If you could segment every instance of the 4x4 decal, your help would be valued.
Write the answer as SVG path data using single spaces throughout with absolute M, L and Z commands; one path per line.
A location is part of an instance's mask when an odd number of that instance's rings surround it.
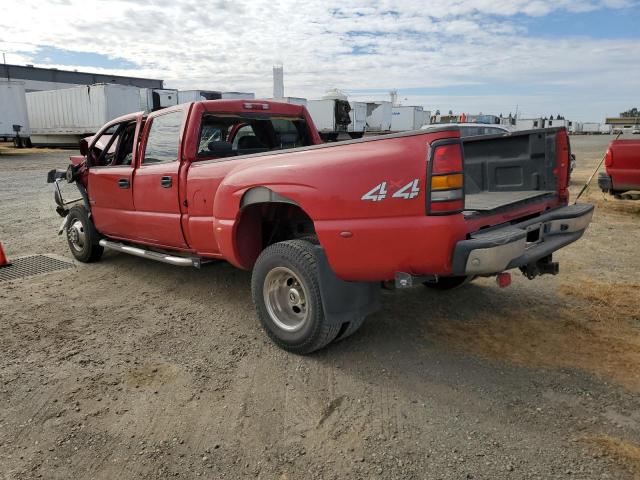
M 419 183 L 419 179 L 414 179 L 394 192 L 391 198 L 412 199 L 418 196 L 420 192 Z M 361 200 L 366 201 L 373 201 L 375 202 L 384 200 L 387 196 L 387 181 L 383 181 L 361 197 Z M 397 182 L 389 182 L 394 184 Z

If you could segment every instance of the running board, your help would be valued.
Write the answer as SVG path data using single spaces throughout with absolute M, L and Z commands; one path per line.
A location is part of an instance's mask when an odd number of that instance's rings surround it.
M 197 257 L 185 257 L 175 256 L 131 246 L 120 243 L 108 241 L 104 239 L 100 239 L 99 245 L 106 249 L 113 250 L 144 258 L 145 258 L 176 266 L 193 267 L 200 268 L 202 263 L 201 259 Z

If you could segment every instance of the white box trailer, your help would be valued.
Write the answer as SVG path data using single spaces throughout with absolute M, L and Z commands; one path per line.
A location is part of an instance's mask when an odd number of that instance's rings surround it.
M 113 119 L 126 114 L 140 111 L 140 92 L 138 87 L 113 84 L 95 84 L 48 91 L 32 92 L 26 94 L 28 116 L 31 127 L 33 144 L 41 146 L 49 145 L 56 146 L 77 146 L 79 140 L 85 136 L 95 134 L 104 124 Z
M 174 89 L 163 89 L 139 88 L 140 96 L 140 110 L 147 112 L 150 112 L 169 107 L 174 106 L 178 104 L 178 91 Z
M 406 131 L 417 130 L 422 127 L 424 120 L 423 108 L 419 106 L 394 106 L 392 109 L 392 114 L 391 131 L 397 132 Z
M 431 123 L 431 111 L 427 110 L 423 110 L 423 121 L 421 126 L 428 125 Z
M 572 134 L 581 134 L 582 132 L 583 124 L 580 122 L 572 122 L 572 124 L 569 130 L 569 133 Z
M 613 128 L 613 126 L 608 124 L 600 124 L 600 133 L 603 134 L 609 135 L 612 134 Z
M 392 114 L 392 103 L 389 101 L 377 101 L 375 102 L 367 102 L 367 119 L 366 123 L 367 125 L 366 130 L 368 131 L 376 132 L 391 131 Z
M 278 98 L 267 98 L 266 100 L 291 104 L 305 106 L 305 108 L 308 104 L 308 100 L 306 98 L 298 97 L 282 97 Z
M 31 134 L 30 125 L 27 112 L 26 98 L 24 82 L 14 81 L 0 81 L 0 138 L 6 140 L 10 138 L 13 139 L 15 147 L 30 146 L 31 142 L 30 138 Z
M 351 123 L 348 125 L 347 130 L 349 134 L 352 138 L 359 138 L 363 136 L 366 130 L 367 110 L 367 106 L 366 102 L 351 101 L 353 102 L 349 102 L 351 109 L 349 113 Z
M 217 100 L 222 98 L 222 91 L 202 90 L 185 90 L 183 91 L 178 91 L 178 104 L 200 101 L 209 100 Z
M 221 95 L 221 99 L 244 99 L 251 100 L 255 99 L 255 94 L 250 92 L 222 92 Z
M 346 100 L 330 98 L 329 99 L 309 100 L 307 104 L 307 109 L 321 137 L 326 141 L 335 141 L 342 132 L 347 133 L 348 125 L 352 122 L 349 114 L 350 106 Z
M 592 122 L 584 122 L 580 125 L 582 126 L 581 131 L 581 133 L 586 134 L 592 135 L 593 134 L 600 134 L 600 123 Z
M 541 118 L 532 118 L 530 119 L 516 118 L 515 130 L 527 130 L 545 128 L 545 119 Z

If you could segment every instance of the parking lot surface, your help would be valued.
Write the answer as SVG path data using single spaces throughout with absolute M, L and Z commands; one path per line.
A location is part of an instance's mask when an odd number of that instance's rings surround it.
M 514 272 L 512 287 L 500 290 L 493 279 L 482 278 L 456 291 L 440 292 L 419 288 L 384 293 L 382 311 L 370 317 L 354 336 L 306 358 L 277 349 L 261 331 L 251 302 L 249 274 L 219 261 L 200 270 L 178 268 L 108 251 L 100 262 L 0 283 L 0 479 L 250 478 L 269 479 L 323 478 L 448 479 L 634 479 L 640 476 L 640 203 L 605 197 L 593 183 L 584 200 L 597 204 L 594 220 L 583 239 L 558 253 L 561 274 L 529 280 Z M 10 258 L 44 254 L 72 261 L 64 237 L 55 234 L 61 220 L 54 211 L 51 186 L 44 183 L 47 170 L 66 167 L 70 150 L 14 150 L 0 143 L 0 240 Z M 575 195 L 604 153 L 610 136 L 583 136 L 570 139 L 577 161 L 571 191 Z

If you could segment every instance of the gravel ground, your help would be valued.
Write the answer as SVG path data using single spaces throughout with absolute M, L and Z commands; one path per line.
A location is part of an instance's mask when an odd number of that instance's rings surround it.
M 640 203 L 608 199 L 592 188 L 586 196 L 599 206 L 585 238 L 560 252 L 561 275 L 528 280 L 516 273 L 511 288 L 500 290 L 492 279 L 481 279 L 456 291 L 443 293 L 417 288 L 384 294 L 382 311 L 372 316 L 354 336 L 306 358 L 288 354 L 273 346 L 259 328 L 250 297 L 250 275 L 220 261 L 197 272 L 108 252 L 101 262 L 0 284 L 0 479 L 236 478 L 535 479 L 640 479 L 640 309 L 637 247 L 640 243 Z M 72 259 L 63 237 L 55 235 L 59 222 L 45 177 L 48 168 L 64 168 L 71 152 L 59 150 L 14 150 L 0 146 L 0 237 L 10 258 L 40 253 Z M 602 156 L 610 136 L 572 137 L 578 164 L 572 189 L 575 193 Z

